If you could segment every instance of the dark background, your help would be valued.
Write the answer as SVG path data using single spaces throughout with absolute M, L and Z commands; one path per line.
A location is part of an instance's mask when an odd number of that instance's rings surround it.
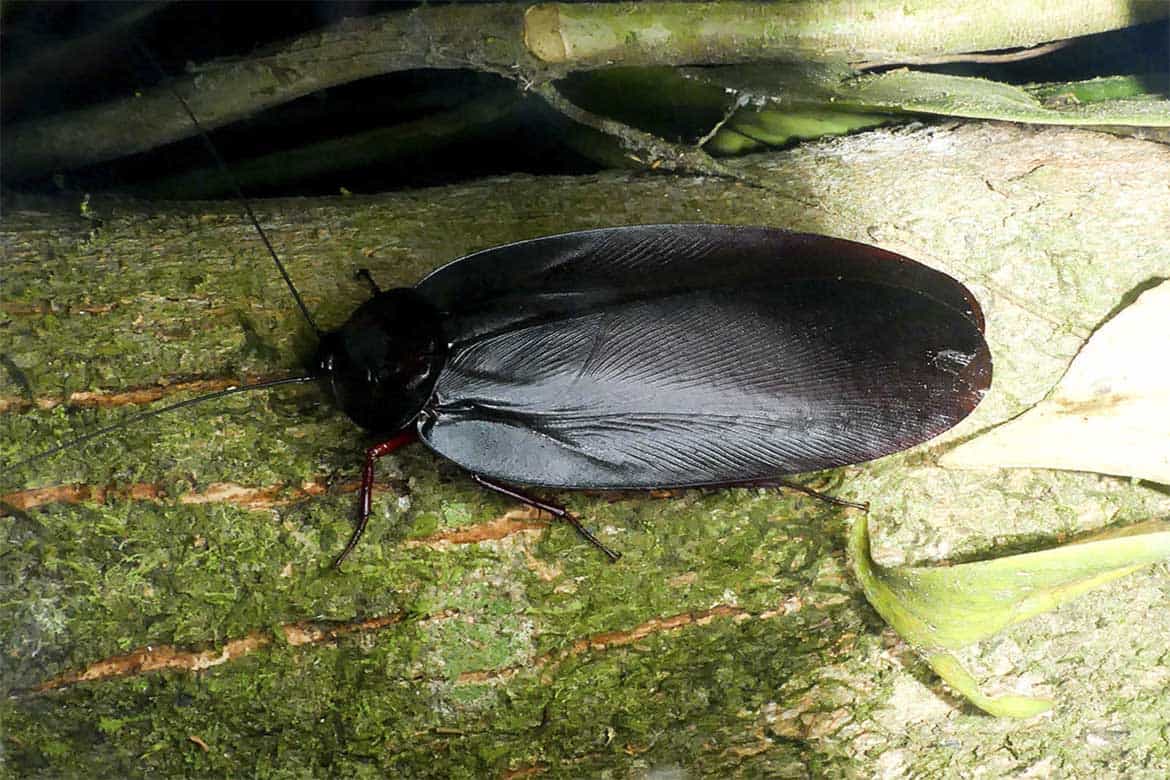
M 145 43 L 168 75 L 180 75 L 189 64 L 242 56 L 349 17 L 407 10 L 419 4 L 319 0 L 312 2 L 5 2 L 2 7 L 0 111 L 4 126 L 119 97 L 160 82 L 158 71 L 136 50 L 135 41 Z M 576 174 L 598 170 L 607 162 L 566 141 L 569 123 L 534 96 L 521 94 L 515 81 L 471 71 L 423 70 L 388 75 L 327 89 L 213 132 L 214 143 L 229 162 L 451 112 L 475 97 L 515 95 L 518 103 L 504 116 L 455 132 L 382 165 L 341 168 L 307 177 L 296 175 L 247 189 L 255 195 L 335 194 L 340 191 L 371 192 L 440 184 L 511 172 Z M 993 66 L 956 64 L 932 68 L 939 71 L 986 76 L 1012 83 L 1077 80 L 1097 76 L 1167 70 L 1170 59 L 1170 25 L 1158 23 L 1090 37 L 1042 58 Z M 3 181 L 4 188 L 35 192 L 107 190 L 137 192 L 160 176 L 207 168 L 212 164 L 199 139 L 190 139 L 134 157 L 27 181 Z M 693 141 L 712 125 L 711 110 L 681 104 L 667 117 L 657 116 L 647 123 L 671 140 Z M 594 111 L 606 111 L 589 74 L 578 74 L 559 86 L 568 95 Z M 181 189 L 149 192 L 152 197 L 191 197 Z

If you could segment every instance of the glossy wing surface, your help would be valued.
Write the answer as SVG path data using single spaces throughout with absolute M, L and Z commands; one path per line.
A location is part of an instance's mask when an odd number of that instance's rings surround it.
M 782 260 L 756 261 L 755 270 L 698 268 L 659 262 L 659 272 L 635 281 L 587 284 L 580 278 L 561 289 L 533 284 L 525 295 L 474 295 L 452 314 L 454 347 L 419 429 L 424 442 L 462 467 L 505 481 L 535 485 L 608 488 L 696 485 L 765 478 L 863 461 L 912 446 L 951 427 L 975 407 L 990 382 L 990 359 L 972 308 L 953 307 L 970 293 L 941 273 L 951 286 L 911 268 L 911 276 L 936 288 L 928 293 L 875 280 L 872 272 L 825 277 L 784 272 Z M 583 254 L 575 262 L 597 267 L 596 255 Z
M 983 317 L 975 297 L 952 277 L 892 252 L 841 239 L 769 228 L 720 225 L 683 224 L 619 227 L 560 234 L 487 249 L 449 263 L 420 282 L 416 287 L 450 318 L 451 334 L 455 339 L 474 339 L 527 317 L 537 319 L 633 298 L 705 289 L 740 289 L 806 279 L 863 281 L 914 290 L 970 318 L 982 330 Z

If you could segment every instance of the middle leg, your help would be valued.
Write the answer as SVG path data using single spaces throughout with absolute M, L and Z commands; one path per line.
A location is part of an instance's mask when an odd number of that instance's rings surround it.
M 472 479 L 478 484 L 488 489 L 509 497 L 524 504 L 546 512 L 572 525 L 583 538 L 600 550 L 614 562 L 620 559 L 621 554 L 608 547 L 583 525 L 578 518 L 563 507 L 547 502 L 521 491 L 514 487 L 496 482 L 477 473 L 471 473 Z

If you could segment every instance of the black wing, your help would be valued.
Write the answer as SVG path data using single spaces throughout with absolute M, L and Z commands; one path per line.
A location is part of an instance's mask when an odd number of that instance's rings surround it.
M 465 339 L 518 320 L 519 316 L 554 316 L 580 307 L 647 294 L 660 295 L 673 291 L 754 286 L 761 280 L 776 282 L 795 279 L 851 279 L 914 290 L 968 316 L 983 329 L 983 315 L 973 294 L 951 277 L 906 257 L 864 244 L 819 235 L 795 233 L 774 228 L 692 224 L 617 227 L 561 234 L 495 247 L 452 261 L 416 285 L 440 310 L 461 321 L 452 325 Z M 490 319 L 503 313 L 504 320 L 492 323 Z
M 695 485 L 757 479 L 863 461 L 917 444 L 953 426 L 976 406 L 990 380 L 990 363 L 974 298 L 956 281 L 904 258 L 835 239 L 721 226 L 655 226 L 569 234 L 486 251 L 448 265 L 418 287 L 446 310 L 453 349 L 419 429 L 426 444 L 469 470 L 506 481 L 547 486 L 608 488 Z M 497 272 L 508 284 L 491 281 Z

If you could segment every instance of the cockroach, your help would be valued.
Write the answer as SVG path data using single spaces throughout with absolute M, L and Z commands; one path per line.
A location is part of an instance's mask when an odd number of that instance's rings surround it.
M 978 303 L 955 279 L 897 254 L 849 241 L 764 227 L 670 224 L 607 228 L 544 237 L 484 250 L 449 263 L 410 288 L 378 291 L 339 328 L 322 336 L 315 366 L 342 410 L 363 429 L 394 434 L 365 453 L 358 525 L 342 559 L 356 542 L 368 517 L 375 460 L 416 439 L 469 472 L 477 483 L 574 523 L 584 536 L 616 559 L 562 508 L 533 498 L 510 485 L 563 489 L 626 490 L 769 483 L 780 476 L 857 463 L 915 446 L 952 427 L 974 409 L 990 384 L 991 364 Z
M 374 294 L 335 330 L 321 332 L 242 193 L 238 197 L 320 343 L 306 375 L 221 391 L 133 417 L 129 421 L 244 390 L 319 379 L 342 411 L 362 429 L 388 437 L 365 451 L 355 530 L 334 565 L 353 551 L 369 519 L 376 461 L 415 440 L 466 470 L 479 485 L 562 518 L 615 561 L 619 557 L 561 506 L 540 500 L 521 488 L 616 490 L 776 484 L 779 477 L 867 461 L 920 444 L 953 427 L 976 407 L 991 383 L 992 369 L 979 302 L 958 280 L 901 255 L 848 240 L 771 228 L 704 224 L 660 224 L 604 228 L 541 237 L 479 251 L 448 263 L 409 288 L 381 290 L 366 273 Z M 227 168 L 184 100 L 179 98 L 220 166 Z M 109 431 L 112 426 L 65 443 L 36 460 Z

